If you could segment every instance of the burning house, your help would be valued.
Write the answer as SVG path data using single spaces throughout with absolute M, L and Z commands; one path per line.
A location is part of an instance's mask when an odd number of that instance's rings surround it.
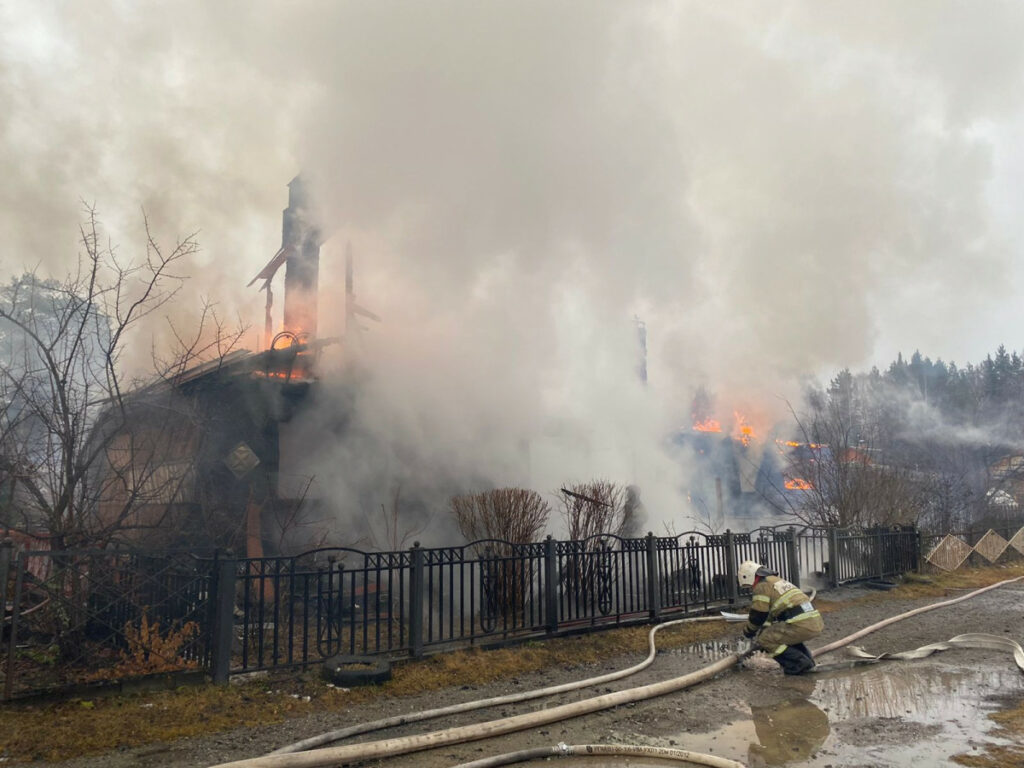
M 281 475 L 283 434 L 294 415 L 309 403 L 317 386 L 316 365 L 322 349 L 338 340 L 317 338 L 317 291 L 321 237 L 320 229 L 314 225 L 302 180 L 298 177 L 289 184 L 289 204 L 283 213 L 282 248 L 251 283 L 262 280 L 267 297 L 267 319 L 262 352 L 238 351 L 190 369 L 131 394 L 124 409 L 101 416 L 95 432 L 105 446 L 106 458 L 101 471 L 99 519 L 121 537 L 154 544 L 195 548 L 228 547 L 252 557 L 313 541 L 317 534 L 302 530 L 304 491 L 309 481 Z M 272 281 L 280 266 L 285 266 L 283 330 L 271 333 Z
M 798 496 L 811 488 L 807 480 L 791 476 L 793 467 L 800 465 L 799 453 L 810 449 L 803 444 L 776 439 L 761 439 L 743 416 L 737 412 L 732 432 L 724 431 L 720 421 L 710 417 L 696 420 L 691 428 L 678 431 L 671 440 L 673 452 L 690 470 L 685 494 L 691 505 L 693 515 L 711 528 L 740 527 L 746 528 L 783 523 L 782 511 L 791 507 Z

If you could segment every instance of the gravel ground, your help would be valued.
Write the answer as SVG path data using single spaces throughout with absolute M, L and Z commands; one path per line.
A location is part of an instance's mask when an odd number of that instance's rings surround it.
M 908 669 L 916 680 L 937 680 L 935 686 L 910 695 L 906 712 L 859 711 L 858 677 L 865 668 L 851 669 L 838 652 L 820 659 L 819 673 L 798 678 L 784 677 L 773 662 L 757 659 L 699 686 L 668 695 L 505 736 L 367 763 L 396 768 L 438 768 L 514 750 L 564 743 L 616 742 L 668 746 L 715 752 L 732 757 L 738 746 L 726 742 L 747 738 L 740 758 L 754 765 L 833 766 L 902 765 L 910 758 L 885 756 L 920 745 L 922 764 L 934 766 L 941 734 L 960 725 L 970 748 L 984 741 L 978 726 L 926 709 L 962 676 L 990 669 L 993 690 L 976 690 L 978 697 L 1000 696 L 1004 704 L 1024 698 L 1024 687 L 1009 655 L 995 651 L 954 649 L 922 661 L 870 665 L 871 670 L 892 669 L 881 676 L 886 685 Z M 341 721 L 337 713 L 312 715 L 256 730 L 243 729 L 60 763 L 61 768 L 193 767 L 256 756 L 308 736 L 347 725 L 399 714 L 591 677 L 635 664 L 639 659 L 633 656 L 580 667 L 552 669 L 484 686 L 454 686 L 444 691 L 354 706 Z M 906 650 L 968 632 L 985 632 L 1020 640 L 1024 635 L 1024 581 L 892 625 L 859 641 L 870 652 Z M 661 653 L 647 671 L 599 688 L 584 689 L 547 700 L 488 709 L 358 737 L 364 741 L 432 731 L 521 713 L 675 677 L 697 670 L 731 650 L 730 640 Z M 825 616 L 826 632 L 809 646 L 819 647 L 887 617 L 946 598 L 849 603 L 849 599 L 867 594 L 867 590 L 846 588 L 821 594 L 822 599 L 844 603 Z M 785 702 L 799 732 L 810 730 L 822 717 L 825 736 L 808 738 L 808 745 L 792 748 L 796 755 L 781 757 L 769 741 L 779 736 L 787 746 L 800 738 L 763 732 L 772 727 L 772 713 L 784 719 L 778 703 Z M 749 728 L 747 737 L 720 731 L 730 723 Z M 766 727 L 756 713 L 768 712 Z M 886 699 L 886 692 L 867 695 Z

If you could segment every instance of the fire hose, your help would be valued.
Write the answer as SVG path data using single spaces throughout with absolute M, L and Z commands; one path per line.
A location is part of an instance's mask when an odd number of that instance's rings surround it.
M 554 746 L 529 749 L 493 756 L 454 766 L 454 768 L 495 768 L 520 762 L 553 757 L 584 756 L 617 756 L 654 758 L 664 760 L 672 760 L 718 768 L 746 768 L 742 763 L 729 759 L 681 749 L 633 745 L 600 744 L 580 745 L 569 745 L 562 743 Z
M 642 662 L 628 668 L 596 677 L 524 692 L 466 702 L 439 708 L 404 714 L 326 732 L 280 748 L 270 753 L 271 755 L 286 754 L 308 750 L 352 736 L 387 728 L 488 707 L 515 703 L 554 695 L 579 689 L 603 684 L 636 674 L 651 665 L 655 659 L 656 651 L 654 637 L 659 630 L 687 623 L 724 620 L 722 616 L 703 616 L 669 621 L 652 628 L 648 637 L 648 655 Z
M 275 754 L 220 764 L 214 768 L 305 768 L 394 756 L 452 744 L 483 739 L 536 727 L 625 704 L 652 698 L 688 688 L 705 681 L 738 664 L 746 654 L 735 653 L 694 672 L 668 680 L 606 694 L 541 710 L 485 722 L 451 728 L 435 732 L 289 754 Z M 819 657 L 850 644 L 861 637 L 891 624 L 922 613 L 955 604 L 1008 584 L 1022 580 L 1022 576 L 984 587 L 957 598 L 915 609 L 879 622 L 814 651 L 814 656 Z M 970 645 L 962 634 L 945 645 Z M 1024 671 L 1024 651 L 1013 651 L 1018 664 Z M 666 624 L 651 629 L 651 645 L 656 630 Z M 941 643 L 932 645 L 929 653 L 939 649 Z M 1005 638 L 984 637 L 1005 642 Z M 923 651 L 918 649 L 910 654 Z

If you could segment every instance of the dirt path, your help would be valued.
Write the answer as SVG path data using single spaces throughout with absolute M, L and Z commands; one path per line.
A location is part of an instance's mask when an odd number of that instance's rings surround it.
M 719 754 L 756 765 L 827 766 L 947 765 L 950 753 L 976 750 L 992 739 L 985 714 L 994 702 L 1013 703 L 1024 700 L 1024 679 L 1008 655 L 986 650 L 952 650 L 925 660 L 850 668 L 838 652 L 821 660 L 821 672 L 800 678 L 785 678 L 772 662 L 753 663 L 686 691 L 516 734 L 372 763 L 395 768 L 440 768 L 489 755 L 558 743 L 621 742 L 680 747 Z M 585 678 L 631 665 L 639 660 L 632 655 L 595 665 L 556 669 L 480 687 L 455 685 L 442 691 L 356 706 L 342 719 L 336 714 L 312 715 L 256 730 L 245 729 L 57 764 L 65 768 L 202 766 L 262 754 L 279 746 L 330 729 L 386 716 Z M 893 625 L 860 641 L 872 652 L 906 650 L 968 632 L 984 632 L 1024 639 L 1024 583 L 1019 583 Z M 529 702 L 422 723 L 362 737 L 364 741 L 429 731 L 497 718 L 682 675 L 702 667 L 732 649 L 729 640 L 660 653 L 652 666 L 636 676 L 596 689 L 584 689 L 543 703 Z M 821 646 L 889 616 L 944 599 L 851 601 L 870 593 L 847 588 L 821 596 L 841 604 L 826 616 L 826 632 L 812 647 Z

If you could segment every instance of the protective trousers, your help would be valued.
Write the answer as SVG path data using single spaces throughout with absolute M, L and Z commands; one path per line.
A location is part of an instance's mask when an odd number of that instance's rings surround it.
M 805 619 L 789 622 L 774 622 L 766 625 L 759 634 L 757 640 L 758 646 L 777 660 L 787 674 L 799 674 L 813 667 L 814 663 L 803 643 L 821 633 L 824 627 L 823 621 L 820 615 L 811 615 Z

